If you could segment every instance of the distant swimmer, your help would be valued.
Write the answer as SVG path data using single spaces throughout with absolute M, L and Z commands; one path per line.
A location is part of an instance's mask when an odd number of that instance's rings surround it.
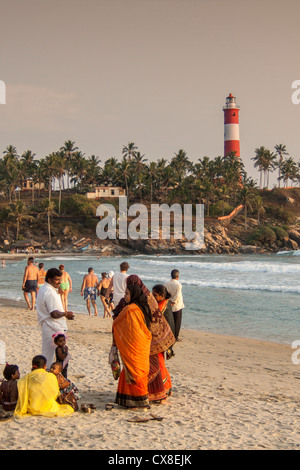
M 27 304 L 29 310 L 33 310 L 35 305 L 37 289 L 38 285 L 38 272 L 39 272 L 38 268 L 34 263 L 34 257 L 29 257 L 27 263 L 27 265 L 24 272 L 22 288 L 24 292 L 24 297 Z M 31 303 L 30 303 L 28 294 L 31 293 Z
M 88 274 L 84 276 L 82 285 L 81 290 L 81 295 L 83 295 L 86 301 L 87 309 L 90 316 L 91 314 L 91 304 L 90 306 L 91 302 L 94 308 L 95 316 L 97 316 L 98 315 L 96 303 L 97 291 L 97 287 L 99 283 L 97 276 L 94 274 L 94 270 L 91 266 L 88 270 Z
M 59 269 L 62 273 L 61 282 L 59 288 L 59 292 L 61 296 L 62 303 L 65 311 L 68 311 L 68 294 L 72 292 L 72 281 L 70 275 L 64 270 L 65 266 L 60 264 Z

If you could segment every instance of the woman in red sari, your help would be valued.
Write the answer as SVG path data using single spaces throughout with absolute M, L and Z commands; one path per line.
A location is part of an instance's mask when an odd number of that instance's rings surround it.
M 149 363 L 150 348 L 152 336 L 148 327 L 151 321 L 151 313 L 145 296 L 141 288 L 136 285 L 132 285 L 127 287 L 124 299 L 126 304 L 119 314 L 114 320 L 113 325 L 113 338 L 122 359 L 123 367 L 119 380 L 115 403 L 130 408 L 144 408 L 149 406 L 148 385 Z
M 171 304 L 169 299 L 170 295 L 164 285 L 155 285 L 152 289 L 152 293 L 158 304 L 160 310 L 168 322 L 174 335 L 175 327 Z M 160 369 L 165 390 L 166 390 L 166 395 L 169 396 L 172 394 L 172 383 L 170 375 L 165 364 L 165 353 L 161 351 L 158 355 L 159 359 Z M 171 345 L 170 347 L 166 352 L 166 356 L 169 360 L 174 354 L 172 347 Z M 163 403 L 167 403 L 167 400 L 164 400 Z

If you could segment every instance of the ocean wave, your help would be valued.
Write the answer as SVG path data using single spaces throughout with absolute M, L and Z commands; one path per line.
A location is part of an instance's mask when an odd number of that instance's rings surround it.
M 208 280 L 205 281 L 196 279 L 188 280 L 180 278 L 180 281 L 183 286 L 200 287 L 204 288 L 223 289 L 233 290 L 262 291 L 274 292 L 283 293 L 289 293 L 300 294 L 300 287 L 287 285 L 279 285 L 253 284 L 238 282 L 231 282 Z M 162 277 L 156 276 L 158 277 L 143 275 L 141 277 L 143 281 L 159 282 L 163 284 L 169 281 L 169 278 L 161 276 Z
M 277 257 L 278 255 L 280 256 L 284 255 L 285 256 L 300 256 L 300 249 L 298 250 L 296 250 L 284 251 L 276 253 Z
M 253 262 L 249 261 L 233 262 L 218 262 L 214 263 L 208 262 L 182 261 L 170 262 L 166 261 L 164 262 L 152 260 L 148 260 L 146 264 L 151 264 L 162 267 L 165 266 L 171 266 L 174 268 L 193 268 L 201 270 L 218 271 L 247 272 L 251 273 L 252 272 L 287 274 L 300 274 L 300 264 L 277 263 Z

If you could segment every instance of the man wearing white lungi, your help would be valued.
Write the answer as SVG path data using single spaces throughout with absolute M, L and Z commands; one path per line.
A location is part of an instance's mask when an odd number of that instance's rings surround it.
M 42 355 L 46 357 L 47 363 L 47 369 L 50 369 L 51 364 L 54 362 L 55 353 L 55 349 L 52 336 L 57 332 L 61 332 L 63 333 L 67 331 L 67 324 L 66 319 L 74 319 L 74 313 L 69 311 L 64 311 L 60 295 L 58 291 L 61 282 L 62 272 L 56 268 L 52 268 L 47 271 L 45 279 L 45 284 L 39 289 L 36 302 L 37 316 L 38 322 L 41 327 L 42 333 Z

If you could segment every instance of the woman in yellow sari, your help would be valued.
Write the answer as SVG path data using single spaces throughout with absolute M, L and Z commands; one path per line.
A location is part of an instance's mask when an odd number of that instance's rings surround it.
M 32 371 L 22 378 L 18 380 L 18 401 L 15 410 L 14 415 L 18 417 L 29 415 L 40 415 L 49 417 L 60 416 L 66 416 L 72 414 L 74 411 L 72 407 L 68 405 L 60 405 L 56 400 L 60 393 L 57 379 L 55 375 L 46 371 L 46 358 L 40 355 L 34 357 L 32 361 Z
M 148 305 L 147 300 L 141 288 L 137 285 L 127 286 L 124 299 L 127 304 L 113 321 L 113 335 L 115 343 L 122 359 L 123 367 L 119 380 L 116 398 L 116 403 L 129 408 L 144 408 L 149 406 L 148 387 L 149 362 L 150 348 L 152 336 L 149 330 L 149 326 L 151 321 L 151 312 Z

